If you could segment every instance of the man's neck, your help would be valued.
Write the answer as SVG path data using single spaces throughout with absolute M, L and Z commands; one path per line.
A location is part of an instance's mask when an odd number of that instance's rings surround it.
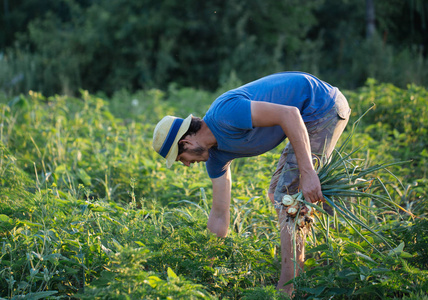
M 214 135 L 207 125 L 203 120 L 202 122 L 201 128 L 197 133 L 198 139 L 201 145 L 202 145 L 208 149 L 213 148 L 211 147 L 217 146 L 217 141 Z

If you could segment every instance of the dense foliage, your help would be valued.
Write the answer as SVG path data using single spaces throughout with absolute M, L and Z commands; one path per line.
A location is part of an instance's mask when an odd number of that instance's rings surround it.
M 232 165 L 233 189 L 229 238 L 218 239 L 206 230 L 212 192 L 209 180 L 202 165 L 186 168 L 176 165 L 167 170 L 163 161 L 151 148 L 152 132 L 157 121 L 166 114 L 202 116 L 216 94 L 195 89 L 181 89 L 172 85 L 166 92 L 152 89 L 130 94 L 124 91 L 115 93 L 109 101 L 82 91 L 78 98 L 62 96 L 47 97 L 35 92 L 13 98 L 2 99 L 0 106 L 0 297 L 15 299 L 25 295 L 30 298 L 71 297 L 90 299 L 139 298 L 143 295 L 145 299 L 286 299 L 274 290 L 279 274 L 279 235 L 275 213 L 266 193 L 270 175 L 276 164 L 280 149 L 252 158 L 236 160 Z M 404 213 L 381 205 L 369 199 L 364 203 L 371 210 L 353 211 L 391 242 L 392 250 L 381 240 L 366 231 L 364 240 L 337 215 L 320 219 L 307 241 L 306 273 L 297 278 L 297 299 L 373 299 L 378 298 L 427 299 L 428 281 L 427 251 L 428 247 L 427 196 L 428 187 L 427 90 L 412 84 L 405 90 L 386 84 L 380 84 L 372 80 L 359 90 L 346 93 L 353 109 L 352 123 L 374 103 L 376 107 L 368 112 L 357 129 L 346 151 L 362 147 L 355 155 L 355 164 L 368 165 L 381 162 L 411 160 L 385 174 L 378 174 L 388 187 L 381 193 L 389 193 L 393 200 L 420 217 L 415 219 Z M 367 242 L 376 246 L 381 252 L 374 252 Z
M 166 0 L 162 1 L 146 0 L 135 1 L 125 0 L 43 0 L 3 0 L 3 8 L 0 12 L 0 24 L 3 29 L 0 33 L 0 89 L 14 95 L 31 89 L 47 95 L 61 94 L 76 95 L 81 87 L 93 93 L 101 91 L 110 95 L 121 88 L 131 89 L 166 88 L 171 83 L 214 90 L 234 74 L 245 82 L 281 70 L 300 70 L 315 74 L 344 88 L 354 88 L 363 85 L 368 76 L 403 87 L 410 83 L 428 86 L 428 68 L 427 57 L 428 37 L 428 3 L 423 0 L 379 0 L 373 1 L 351 0 L 292 0 L 278 1 L 272 0 L 224 1 Z M 376 32 L 367 36 L 366 24 L 371 20 L 365 14 L 371 2 L 375 16 Z

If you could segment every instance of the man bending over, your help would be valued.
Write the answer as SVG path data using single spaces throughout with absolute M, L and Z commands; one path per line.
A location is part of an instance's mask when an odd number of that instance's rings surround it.
M 214 101 L 202 119 L 190 116 L 185 119 L 167 116 L 158 123 L 154 131 L 153 148 L 166 159 L 167 168 L 175 161 L 180 161 L 186 166 L 202 161 L 206 162 L 206 168 L 213 185 L 213 202 L 208 221 L 208 229 L 219 237 L 226 237 L 230 221 L 231 181 L 230 163 L 233 159 L 259 155 L 273 149 L 288 137 L 288 141 L 279 159 L 277 168 L 273 173 L 268 193 L 270 199 L 276 209 L 280 226 L 281 252 L 281 271 L 278 288 L 292 295 L 293 285 L 283 285 L 294 277 L 293 249 L 291 231 L 292 222 L 285 210 L 280 209 L 282 197 L 286 194 L 294 195 L 300 188 L 306 201 L 315 203 L 323 200 L 320 182 L 313 165 L 313 158 L 329 157 L 333 150 L 349 119 L 350 109 L 347 100 L 338 89 L 312 75 L 301 72 L 284 72 L 270 75 L 224 93 Z M 304 242 L 307 234 L 303 231 L 298 235 L 297 260 L 302 270 L 304 261 Z

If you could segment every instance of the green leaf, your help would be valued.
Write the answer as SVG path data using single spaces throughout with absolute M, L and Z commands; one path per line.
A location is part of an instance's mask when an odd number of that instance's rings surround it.
M 148 277 L 148 280 L 145 280 L 144 282 L 149 284 L 152 288 L 156 288 L 159 283 L 163 280 L 158 277 L 153 275 Z
M 136 244 L 142 247 L 146 247 L 145 244 L 139 241 L 135 241 Z
M 407 252 L 403 251 L 400 253 L 401 258 L 402 257 L 407 258 L 412 258 L 413 256 L 413 255 Z
M 27 294 L 22 298 L 19 299 L 30 299 L 32 300 L 45 299 L 48 297 L 52 296 L 58 293 L 58 291 L 44 291 L 42 292 L 29 293 Z
M 404 242 L 401 242 L 396 248 L 391 251 L 398 252 L 402 252 L 404 249 Z
M 367 261 L 369 261 L 375 263 L 376 263 L 372 258 L 366 255 L 359 252 L 356 252 L 356 256 L 357 255 Z
M 319 245 L 310 249 L 307 251 L 305 252 L 308 253 L 312 253 L 316 252 L 321 251 L 321 252 L 330 250 L 327 244 L 323 244 Z
M 410 257 L 414 257 L 412 255 L 408 253 L 403 251 L 404 249 L 404 242 L 401 242 L 397 247 L 389 251 L 389 252 L 388 256 L 397 255 L 408 258 Z
M 345 247 L 350 252 L 355 252 L 355 250 L 362 251 L 362 252 L 365 251 L 364 248 L 357 244 L 353 242 L 349 241 L 347 241 Z
M 305 264 L 305 266 L 311 267 L 316 266 L 318 265 L 317 261 L 313 258 L 310 258 L 306 260 L 304 264 Z
M 2 214 L 0 214 L 0 223 L 11 223 L 14 221 L 6 215 Z
M 178 278 L 178 277 L 170 267 L 169 266 L 167 270 L 168 278 L 169 279 L 174 278 Z
M 346 270 L 341 270 L 343 271 L 338 272 L 337 277 L 342 278 L 349 278 L 349 277 L 358 275 L 359 274 L 354 271 L 350 269 L 344 269 Z
M 91 177 L 87 174 L 85 170 L 81 169 L 78 169 L 78 177 L 81 179 L 85 186 L 90 186 L 91 184 Z
M 62 174 L 66 172 L 67 168 L 67 166 L 65 165 L 60 165 L 56 167 L 54 173 L 58 174 Z
M 23 220 L 21 220 L 18 222 L 26 225 L 30 227 L 43 227 L 43 225 L 39 223 L 34 223 L 29 221 Z
M 374 273 L 387 273 L 392 271 L 390 269 L 379 267 L 381 268 L 374 268 L 371 270 L 373 274 Z
M 101 275 L 99 279 L 95 280 L 91 283 L 91 285 L 96 286 L 106 286 L 114 280 L 118 274 L 114 272 L 104 270 L 104 271 L 101 272 Z
M 349 293 L 353 291 L 353 289 L 347 288 L 349 289 L 345 288 L 331 288 L 330 290 L 329 288 L 329 293 L 327 294 L 332 295 L 341 295 Z
M 93 212 L 104 212 L 109 211 L 109 210 L 101 206 L 95 205 L 91 207 L 90 206 L 90 210 Z
M 64 204 L 69 205 L 70 203 L 70 201 L 64 199 L 58 198 L 54 198 L 54 201 L 61 205 L 62 204 Z
M 302 290 L 315 296 L 316 297 L 320 295 L 321 295 L 321 293 L 327 288 L 324 286 L 320 286 L 322 287 L 312 288 L 307 288 L 303 287 Z

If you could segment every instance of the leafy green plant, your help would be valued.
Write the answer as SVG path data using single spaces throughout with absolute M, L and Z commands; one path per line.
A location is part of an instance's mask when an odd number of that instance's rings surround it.
M 90 287 L 87 288 L 84 293 L 77 295 L 82 299 L 107 299 L 118 298 L 159 299 L 213 299 L 204 289 L 202 285 L 195 284 L 181 277 L 176 275 L 172 269 L 168 267 L 166 279 L 161 279 L 155 272 L 147 271 L 147 259 L 150 255 L 150 250 L 146 248 L 143 247 L 139 248 L 121 248 L 117 254 L 112 256 L 109 264 L 101 274 L 100 278 L 92 282 Z
M 134 94 L 122 91 L 108 101 L 84 91 L 76 98 L 63 96 L 47 97 L 35 92 L 8 100 L 0 108 L 0 297 L 15 299 L 26 297 L 63 298 L 125 298 L 137 295 L 163 298 L 180 294 L 183 298 L 264 299 L 280 299 L 287 298 L 275 290 L 280 268 L 278 225 L 273 205 L 268 200 L 266 188 L 280 152 L 279 148 L 258 157 L 238 159 L 232 163 L 233 189 L 231 205 L 231 224 L 228 238 L 220 239 L 209 233 L 206 224 L 211 205 L 212 189 L 202 164 L 187 169 L 177 165 L 168 170 L 150 146 L 154 125 L 165 114 L 202 115 L 214 96 L 210 93 L 171 86 L 167 92 L 149 90 Z M 351 213 L 384 237 L 392 247 L 358 223 L 351 225 L 338 213 L 332 215 L 320 214 L 307 241 L 307 258 L 304 272 L 296 280 L 296 298 L 306 299 L 325 298 L 345 299 L 422 297 L 426 296 L 428 277 L 426 270 L 426 178 L 423 152 L 424 128 L 419 118 L 424 117 L 425 89 L 413 87 L 403 90 L 374 82 L 348 96 L 355 116 L 377 99 L 377 106 L 364 117 L 338 158 L 346 160 L 339 170 L 328 169 L 324 180 L 343 179 L 352 186 L 351 192 L 367 192 L 376 196 L 368 198 L 353 197 L 343 203 L 326 195 L 347 215 Z M 355 181 L 352 177 L 383 161 L 403 161 L 418 153 L 410 165 L 389 166 L 392 173 L 376 171 L 375 176 L 367 176 L 367 181 Z M 401 117 L 396 128 L 401 145 L 395 145 L 391 139 L 396 136 L 391 122 L 396 116 Z M 414 220 L 392 203 L 388 204 L 390 200 L 419 217 Z M 414 117 L 405 109 L 400 108 L 414 102 Z M 419 139 L 421 143 L 410 149 L 401 146 Z M 335 175 L 340 170 L 348 173 L 344 178 Z M 196 109 L 192 99 L 199 99 Z M 389 105 L 397 106 L 392 110 L 385 109 Z M 365 184 L 362 189 L 352 184 Z M 382 199 L 389 193 L 389 200 Z

